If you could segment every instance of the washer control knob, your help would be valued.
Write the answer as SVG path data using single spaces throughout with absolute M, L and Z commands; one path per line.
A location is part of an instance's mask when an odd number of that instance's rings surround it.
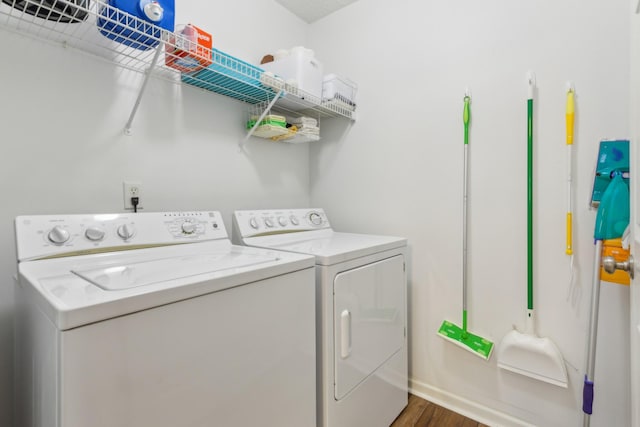
M 287 225 L 287 220 L 284 216 L 280 216 L 278 219 L 278 223 L 283 227 Z
M 297 217 L 293 215 L 291 215 L 289 219 L 291 223 L 292 224 L 296 226 L 299 225 L 299 221 Z
M 267 227 L 272 228 L 274 226 L 273 222 L 270 218 L 266 218 L 265 220 L 264 218 L 264 222 Z
M 259 225 L 256 219 L 252 217 L 249 221 L 250 226 L 254 229 L 258 229 L 259 227 Z
M 185 234 L 192 234 L 196 231 L 197 225 L 194 223 L 190 221 L 186 221 L 182 223 L 181 228 L 182 232 Z
M 64 243 L 69 240 L 70 236 L 69 232 L 61 226 L 54 226 L 48 234 L 48 238 L 50 242 L 60 245 Z
M 95 241 L 99 241 L 103 239 L 105 235 L 105 230 L 99 227 L 95 226 L 92 226 L 87 228 L 85 232 L 85 236 L 88 240 Z
M 135 233 L 135 229 L 132 225 L 128 224 L 124 224 L 120 226 L 119 226 L 117 230 L 117 232 L 118 236 L 124 240 L 127 240 L 133 237 Z
M 322 217 L 317 212 L 313 212 L 309 214 L 309 219 L 312 224 L 316 226 L 318 226 L 322 224 Z

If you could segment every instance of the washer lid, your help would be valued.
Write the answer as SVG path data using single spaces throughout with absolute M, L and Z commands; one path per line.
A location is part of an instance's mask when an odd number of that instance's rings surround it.
M 19 284 L 25 293 L 60 330 L 64 330 L 120 316 L 243 285 L 313 267 L 315 262 L 312 256 L 232 245 L 227 239 L 199 243 L 61 258 L 20 262 L 19 267 Z
M 331 265 L 389 250 L 406 246 L 407 242 L 406 238 L 397 237 L 336 232 L 330 229 L 265 236 L 244 239 L 245 244 L 253 246 L 276 249 L 285 251 L 315 255 L 317 265 Z
M 256 253 L 250 254 L 238 252 L 228 252 L 230 253 L 197 254 L 177 258 L 157 259 L 133 263 L 123 263 L 106 267 L 82 269 L 71 269 L 72 273 L 105 290 L 109 291 L 127 289 L 183 278 L 196 276 L 209 273 L 216 273 L 246 267 L 252 267 L 267 263 L 279 261 L 280 257 L 273 253 L 265 255 Z

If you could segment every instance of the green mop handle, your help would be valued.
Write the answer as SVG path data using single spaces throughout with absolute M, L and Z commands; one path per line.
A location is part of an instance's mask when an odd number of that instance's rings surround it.
M 464 100 L 463 118 L 464 128 L 464 145 L 468 145 L 469 128 L 470 116 L 470 97 L 465 95 Z
M 462 274 L 463 278 L 463 334 L 467 334 L 467 274 L 466 270 L 467 262 L 467 201 L 468 175 L 468 141 L 469 133 L 470 111 L 470 96 L 466 95 L 464 98 L 463 121 L 464 125 L 464 160 L 463 205 L 463 270 Z

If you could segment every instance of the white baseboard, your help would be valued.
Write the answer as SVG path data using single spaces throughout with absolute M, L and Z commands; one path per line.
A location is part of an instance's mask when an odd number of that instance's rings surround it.
M 409 380 L 409 391 L 413 394 L 424 399 L 484 424 L 495 427 L 536 427 L 524 421 L 509 415 L 492 409 L 435 387 L 413 380 Z

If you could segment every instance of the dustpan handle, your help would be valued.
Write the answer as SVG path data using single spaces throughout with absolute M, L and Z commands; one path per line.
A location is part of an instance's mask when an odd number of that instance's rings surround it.
M 533 310 L 533 99 L 534 79 L 531 74 L 528 79 L 529 87 L 527 103 L 528 130 L 527 139 L 527 166 L 528 188 L 527 230 L 527 276 L 528 310 Z M 528 317 L 531 317 L 532 313 L 528 313 Z

